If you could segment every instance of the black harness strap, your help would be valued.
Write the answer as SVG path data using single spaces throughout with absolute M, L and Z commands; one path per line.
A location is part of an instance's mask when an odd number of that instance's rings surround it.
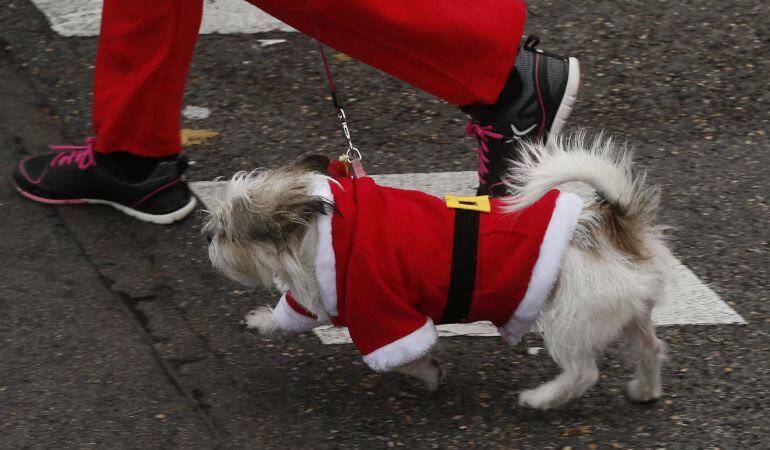
M 477 264 L 479 225 L 480 215 L 478 211 L 460 209 L 456 209 L 453 242 L 450 285 L 445 309 L 442 316 L 441 323 L 458 323 L 466 320 L 470 309 L 475 287 Z

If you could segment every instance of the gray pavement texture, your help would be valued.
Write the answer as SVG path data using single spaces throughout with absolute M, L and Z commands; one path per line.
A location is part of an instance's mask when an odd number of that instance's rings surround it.
M 673 226 L 671 243 L 679 257 L 749 321 L 745 326 L 679 326 L 658 329 L 671 352 L 664 370 L 665 397 L 643 406 L 625 401 L 622 388 L 631 371 L 620 348 L 613 348 L 602 362 L 602 380 L 586 396 L 563 409 L 542 414 L 516 407 L 516 391 L 535 385 L 558 371 L 545 354 L 529 355 L 525 348 L 542 344 L 535 335 L 513 350 L 494 339 L 450 338 L 442 343 L 449 376 L 439 393 L 429 395 L 409 379 L 369 372 L 351 346 L 323 346 L 314 335 L 268 339 L 245 333 L 237 323 L 246 311 L 275 299 L 272 293 L 246 291 L 210 270 L 196 215 L 169 228 L 142 224 L 103 207 L 50 208 L 24 201 L 9 187 L 3 174 L 0 296 L 0 447 L 5 448 L 432 448 L 770 448 L 766 408 L 770 404 L 768 274 L 768 158 L 770 154 L 770 30 L 765 22 L 770 11 L 765 1 L 544 1 L 531 3 L 527 32 L 540 34 L 545 49 L 580 57 L 586 77 L 571 125 L 605 130 L 636 145 L 638 161 L 664 189 L 664 222 Z M 314 44 L 302 35 L 269 34 L 201 37 L 185 103 L 212 108 L 210 119 L 185 123 L 185 127 L 217 130 L 221 136 L 188 149 L 192 159 L 191 178 L 201 180 L 261 166 L 277 166 L 308 150 L 335 154 L 342 149 Z M 95 38 L 58 38 L 28 0 L 5 0 L 0 7 L 0 161 L 8 168 L 22 156 L 42 152 L 48 143 L 74 142 L 88 134 L 90 92 Z M 354 133 L 371 172 L 384 173 L 473 170 L 475 144 L 463 135 L 463 116 L 455 109 L 359 63 L 332 58 Z M 260 48 L 256 38 L 287 38 L 287 43 Z

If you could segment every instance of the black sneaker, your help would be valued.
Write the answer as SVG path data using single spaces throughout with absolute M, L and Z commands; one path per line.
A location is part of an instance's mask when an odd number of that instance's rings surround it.
M 15 166 L 12 179 L 15 187 L 23 196 L 34 201 L 55 205 L 78 204 L 107 204 L 128 215 L 144 221 L 159 224 L 169 224 L 182 219 L 193 211 L 196 201 L 183 177 L 187 164 L 185 157 L 151 158 L 142 158 L 124 152 L 101 154 L 94 151 L 94 138 L 88 138 L 85 146 L 72 146 L 52 147 L 53 153 L 25 158 Z
M 469 106 L 460 108 L 472 117 L 466 129 L 468 133 L 476 136 L 479 143 L 479 184 L 478 195 L 502 195 L 505 191 L 500 179 L 508 161 L 517 157 L 516 144 L 522 140 L 540 140 L 545 142 L 549 135 L 559 134 L 564 127 L 576 100 L 580 82 L 580 67 L 577 59 L 558 56 L 535 48 L 539 41 L 538 36 L 530 36 L 518 52 L 513 70 L 495 105 L 477 107 Z

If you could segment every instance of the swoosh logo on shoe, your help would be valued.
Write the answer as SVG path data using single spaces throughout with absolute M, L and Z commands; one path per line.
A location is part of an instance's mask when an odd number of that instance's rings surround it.
M 530 127 L 526 129 L 523 131 L 518 130 L 514 124 L 511 124 L 511 128 L 515 136 L 523 136 L 527 134 L 537 127 L 538 124 L 534 124 Z
M 514 134 L 513 139 L 516 140 L 520 140 L 522 136 L 524 136 L 528 134 L 535 129 L 538 125 L 537 123 L 524 130 L 522 131 L 521 131 L 513 124 L 510 125 L 511 129 Z

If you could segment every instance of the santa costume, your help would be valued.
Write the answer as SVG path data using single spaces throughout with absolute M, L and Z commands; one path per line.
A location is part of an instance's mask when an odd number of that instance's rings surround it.
M 436 342 L 437 334 L 434 324 L 491 321 L 509 343 L 516 344 L 534 323 L 557 277 L 560 264 L 575 228 L 583 204 L 575 194 L 552 190 L 534 204 L 514 213 L 504 213 L 502 199 L 490 199 L 490 213 L 451 208 L 439 198 L 421 192 L 377 186 L 370 177 L 354 180 L 345 178 L 319 184 L 312 192 L 334 203 L 334 212 L 317 218 L 319 241 L 316 259 L 316 274 L 323 306 L 335 325 L 348 327 L 352 340 L 369 366 L 376 371 L 387 371 L 423 356 Z M 306 310 L 287 291 L 274 309 L 273 318 L 283 330 L 295 332 L 306 331 L 320 325 L 313 314 Z

